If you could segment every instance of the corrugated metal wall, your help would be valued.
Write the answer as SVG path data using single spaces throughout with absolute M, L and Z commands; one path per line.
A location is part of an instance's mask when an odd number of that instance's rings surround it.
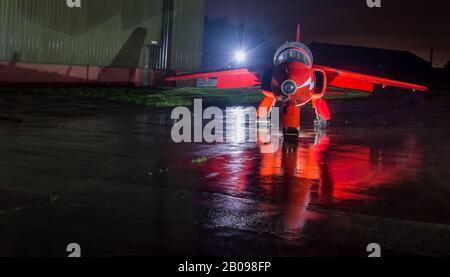
M 149 44 L 153 41 L 161 43 L 163 32 L 163 14 L 164 0 L 82 0 L 82 8 L 68 8 L 65 0 L 0 0 L 0 60 L 34 63 L 80 65 L 94 65 L 116 67 L 142 67 L 147 64 L 144 44 Z M 203 24 L 203 12 L 204 0 L 175 0 L 173 41 L 171 45 L 172 53 L 177 58 L 171 58 L 171 70 L 197 70 L 201 60 Z
M 204 4 L 204 0 L 174 0 L 174 17 L 172 29 L 171 62 L 171 69 L 188 72 L 191 71 L 195 71 L 201 68 L 203 47 Z

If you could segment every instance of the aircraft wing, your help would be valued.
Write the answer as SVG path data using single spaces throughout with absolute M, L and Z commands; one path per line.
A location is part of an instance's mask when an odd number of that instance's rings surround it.
M 240 69 L 233 69 L 227 70 L 206 72 L 171 76 L 165 79 L 168 81 L 190 80 L 195 79 L 202 79 L 206 80 L 211 79 L 217 79 L 217 88 L 222 89 L 242 88 L 246 88 L 258 86 L 262 84 L 263 73 L 257 70 L 253 70 L 249 68 L 242 68 Z
M 428 91 L 427 87 L 421 85 L 404 82 L 363 74 L 358 73 L 324 66 L 316 65 L 315 64 L 314 68 L 325 73 L 327 78 L 328 84 L 330 86 L 341 88 L 358 90 L 368 92 L 374 92 L 374 85 L 381 85 L 384 87 L 397 87 L 401 88 L 410 89 L 414 91 Z

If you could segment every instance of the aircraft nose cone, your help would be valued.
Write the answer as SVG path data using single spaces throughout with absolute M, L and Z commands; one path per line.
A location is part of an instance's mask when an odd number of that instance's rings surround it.
M 281 87 L 281 90 L 283 94 L 287 96 L 291 96 L 295 94 L 297 90 L 297 84 L 292 80 L 287 80 L 285 81 L 284 81 Z

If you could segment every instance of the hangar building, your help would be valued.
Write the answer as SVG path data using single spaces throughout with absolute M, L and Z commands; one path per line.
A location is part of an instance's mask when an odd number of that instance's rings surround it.
M 161 71 L 195 71 L 201 69 L 204 13 L 204 0 L 80 0 L 81 7 L 68 7 L 68 0 L 0 0 L 0 84 L 93 84 L 106 84 L 115 85 L 124 84 L 145 85 L 151 83 L 154 76 Z

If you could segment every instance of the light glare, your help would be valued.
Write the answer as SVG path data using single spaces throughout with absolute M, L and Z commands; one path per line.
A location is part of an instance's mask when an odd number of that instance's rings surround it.
M 235 60 L 238 62 L 244 62 L 246 60 L 247 56 L 245 52 L 241 50 L 239 52 L 238 50 L 235 54 Z

